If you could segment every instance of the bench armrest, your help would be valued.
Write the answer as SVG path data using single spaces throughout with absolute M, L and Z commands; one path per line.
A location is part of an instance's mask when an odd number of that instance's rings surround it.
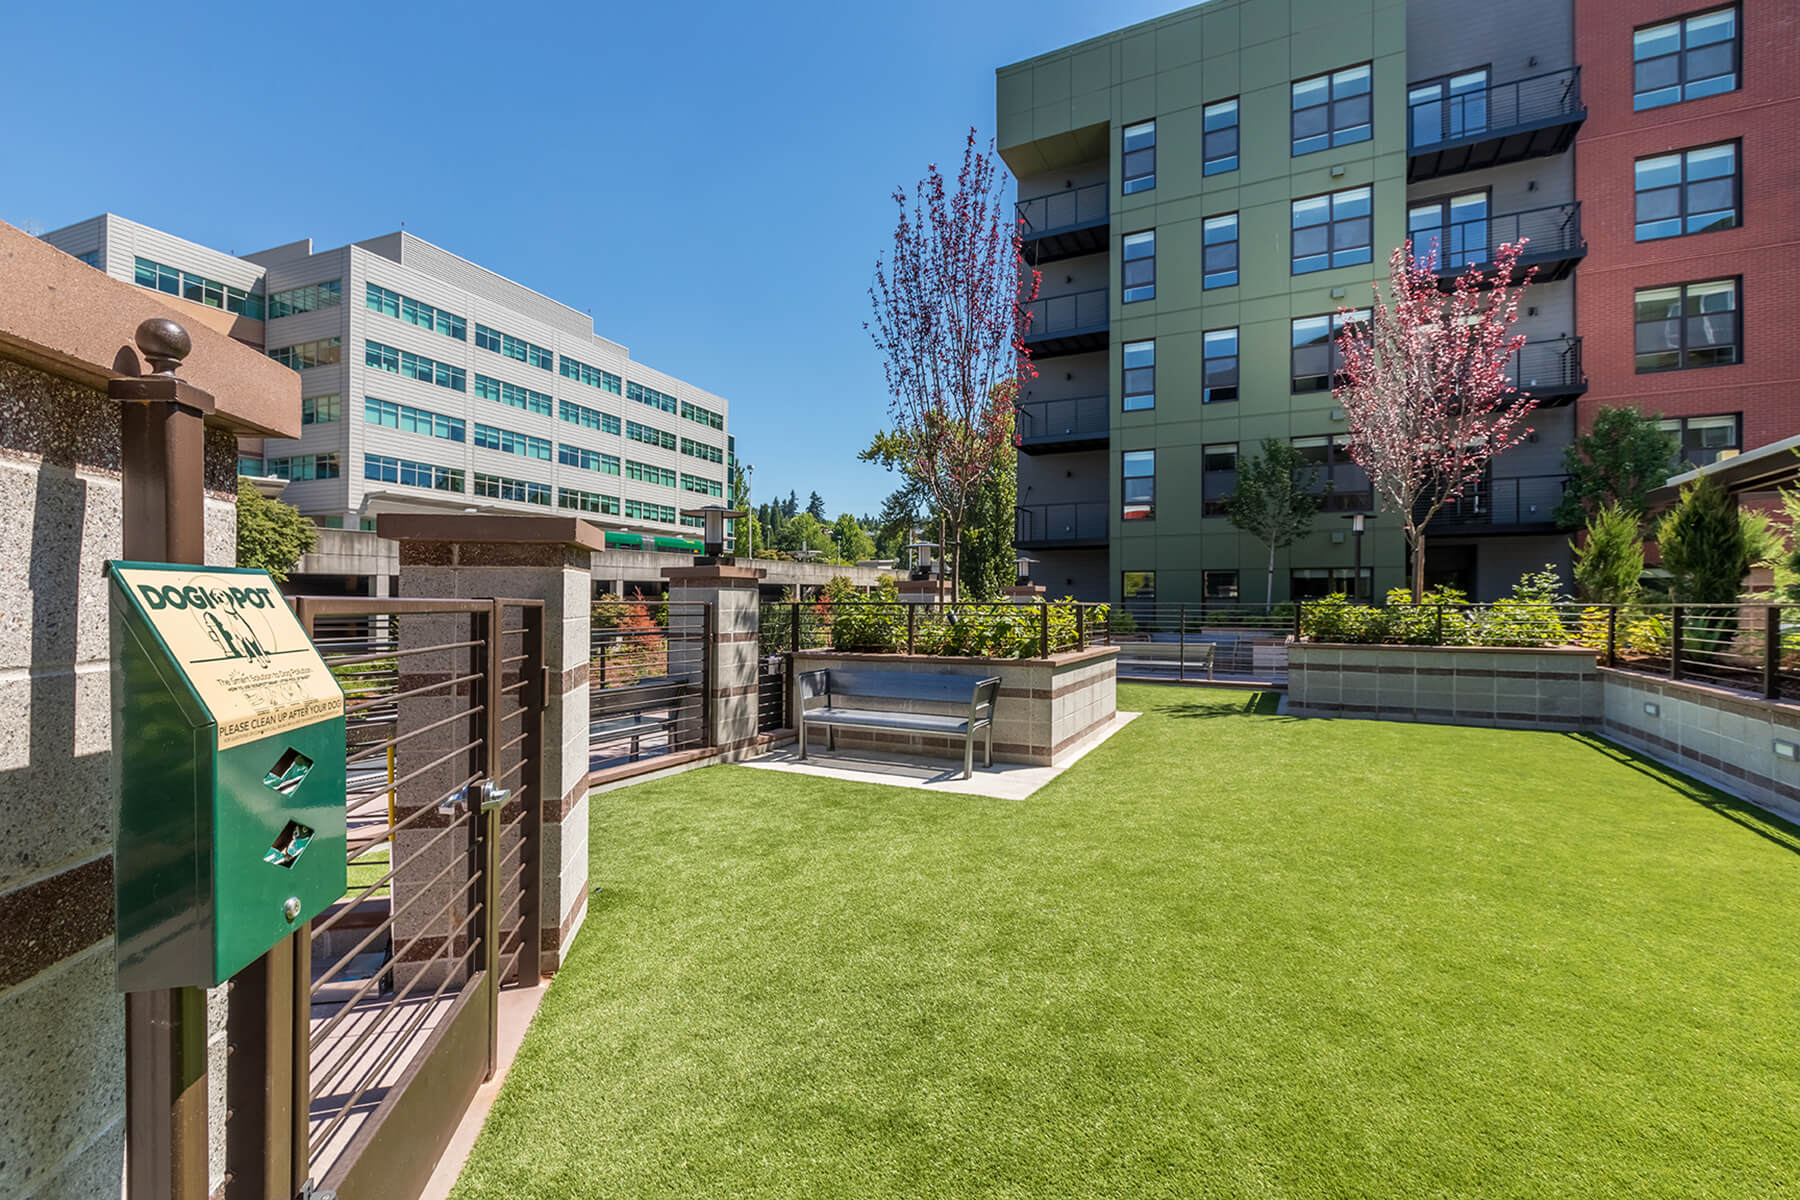
M 795 673 L 795 696 L 797 712 L 803 712 L 810 707 L 817 707 L 829 703 L 830 693 L 830 670 L 826 668 Z
M 969 716 L 969 727 L 972 733 L 977 721 L 984 715 L 991 722 L 1001 680 L 997 676 L 977 682 L 972 693 Z

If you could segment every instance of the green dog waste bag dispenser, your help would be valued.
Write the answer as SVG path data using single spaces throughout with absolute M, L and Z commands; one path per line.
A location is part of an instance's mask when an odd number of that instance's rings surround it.
M 118 805 L 114 862 L 117 924 L 117 980 L 121 991 L 221 984 L 344 895 L 346 888 L 346 759 L 343 691 L 264 571 L 171 564 L 111 562 L 113 757 Z

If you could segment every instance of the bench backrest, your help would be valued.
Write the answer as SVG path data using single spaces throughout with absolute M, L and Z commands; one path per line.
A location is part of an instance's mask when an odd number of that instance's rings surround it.
M 798 673 L 798 680 L 802 702 L 828 694 L 834 704 L 840 700 L 857 698 L 930 702 L 966 708 L 976 700 L 978 688 L 984 691 L 983 702 L 991 705 L 997 692 L 997 680 L 983 680 L 972 676 L 830 668 Z
M 629 685 L 605 688 L 593 687 L 590 696 L 590 712 L 597 715 L 623 714 L 649 709 L 669 707 L 685 699 L 691 682 L 686 676 L 660 676 L 640 679 Z

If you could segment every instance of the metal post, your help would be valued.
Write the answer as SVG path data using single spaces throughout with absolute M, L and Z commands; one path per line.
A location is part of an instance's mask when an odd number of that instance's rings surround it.
M 1763 677 L 1764 697 L 1770 699 L 1778 699 L 1780 695 L 1780 681 L 1781 633 L 1780 628 L 1781 606 L 1771 605 L 1765 608 L 1765 635 Z
M 1302 637 L 1302 614 L 1304 601 L 1295 600 L 1294 605 L 1294 610 L 1292 636 L 1297 641 Z
M 550 687 L 545 659 L 544 607 L 532 604 L 523 608 L 525 688 L 521 689 L 521 702 L 526 706 L 522 719 L 526 740 L 522 743 L 525 763 L 519 782 L 524 791 L 524 806 L 521 825 L 521 859 L 525 865 L 521 881 L 522 895 L 519 917 L 522 935 L 519 972 L 519 986 L 534 986 L 540 978 L 542 959 L 543 862 L 542 845 L 544 725 Z
M 1669 678 L 1673 680 L 1682 680 L 1681 652 L 1684 635 L 1684 616 L 1682 606 L 1678 604 L 1671 607 L 1671 636 Z
M 1075 607 L 1077 630 L 1077 645 L 1078 649 L 1086 650 L 1086 631 L 1085 606 L 1077 601 Z
M 711 722 L 714 708 L 713 692 L 718 680 L 717 664 L 720 657 L 715 640 L 716 610 L 710 602 L 702 605 L 702 634 L 700 660 L 701 664 L 702 746 L 709 747 L 715 744 Z
M 1178 604 L 1177 626 L 1178 638 L 1178 681 L 1185 681 L 1185 603 Z
M 1044 602 L 1040 606 L 1040 636 L 1039 640 L 1040 652 L 1040 657 L 1048 658 L 1050 653 L 1049 622 L 1050 605 Z
M 109 380 L 108 396 L 121 404 L 122 550 L 126 559 L 201 564 L 204 560 L 204 418 L 215 409 L 211 395 L 181 381 L 174 372 L 192 348 L 189 334 L 173 320 L 154 318 L 141 323 L 134 335 L 137 347 L 155 374 Z M 206 1062 L 206 997 L 204 989 L 180 988 L 126 994 L 126 1190 L 131 1200 L 205 1200 L 208 1194 L 209 1114 Z M 269 976 L 269 955 L 247 970 Z M 260 983 L 273 995 L 292 995 L 264 979 Z
M 1617 635 L 1618 605 L 1614 604 L 1609 607 L 1608 613 L 1607 634 L 1605 657 L 1605 665 L 1609 667 L 1617 667 Z
M 795 601 L 792 605 L 790 616 L 790 650 L 797 653 L 801 648 L 801 605 L 799 601 Z
M 915 636 L 917 604 L 907 604 L 906 653 L 910 656 L 915 653 Z

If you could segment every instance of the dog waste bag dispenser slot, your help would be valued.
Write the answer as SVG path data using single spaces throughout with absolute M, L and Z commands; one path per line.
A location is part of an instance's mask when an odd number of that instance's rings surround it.
M 124 991 L 219 985 L 343 896 L 346 889 L 346 754 L 343 692 L 267 574 L 261 570 L 111 562 L 113 734 L 118 815 L 115 857 L 118 985 Z

